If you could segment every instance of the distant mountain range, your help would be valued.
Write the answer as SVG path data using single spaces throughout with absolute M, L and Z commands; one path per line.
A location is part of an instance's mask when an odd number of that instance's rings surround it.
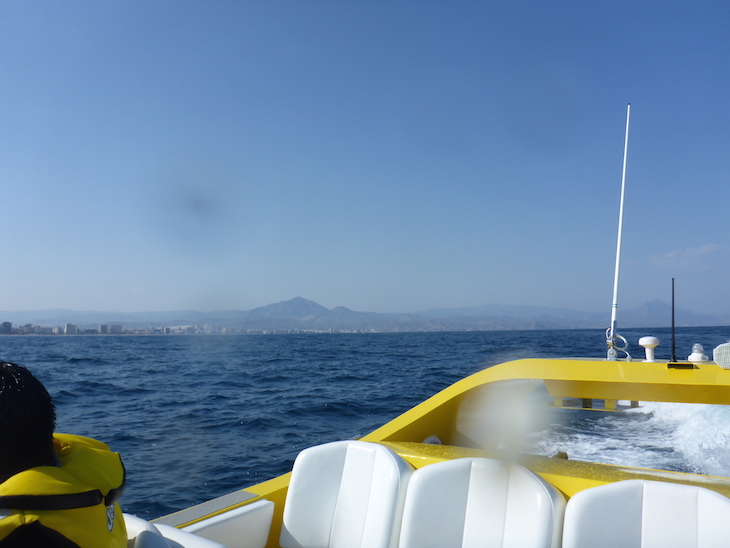
M 213 312 L 187 311 L 124 313 L 118 312 L 75 311 L 58 309 L 23 312 L 0 312 L 0 322 L 12 322 L 14 326 L 29 324 L 51 327 L 72 323 L 81 327 L 97 327 L 101 324 L 121 324 L 128 328 L 138 328 L 211 325 L 245 331 L 271 331 L 314 330 L 399 332 L 420 331 L 471 331 L 604 328 L 608 326 L 610 319 L 607 313 L 589 313 L 563 308 L 488 305 L 462 308 L 437 308 L 409 314 L 358 312 L 342 307 L 328 309 L 312 301 L 298 297 L 290 300 L 245 311 L 235 310 Z M 620 328 L 665 327 L 671 325 L 671 307 L 662 301 L 651 301 L 634 310 L 622 310 L 620 314 Z M 730 325 L 730 316 L 710 316 L 677 309 L 675 315 L 676 326 L 699 326 Z

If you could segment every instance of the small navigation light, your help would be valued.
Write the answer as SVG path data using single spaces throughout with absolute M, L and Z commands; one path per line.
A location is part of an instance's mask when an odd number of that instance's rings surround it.
M 704 350 L 702 345 L 698 343 L 695 343 L 692 348 L 692 353 L 688 357 L 688 361 L 697 362 L 704 362 L 709 360 L 708 356 L 704 354 Z
M 644 336 L 639 339 L 638 344 L 645 348 L 645 352 L 646 358 L 644 361 L 650 362 L 654 361 L 654 351 L 655 347 L 659 345 L 659 339 L 655 337 L 651 336 Z

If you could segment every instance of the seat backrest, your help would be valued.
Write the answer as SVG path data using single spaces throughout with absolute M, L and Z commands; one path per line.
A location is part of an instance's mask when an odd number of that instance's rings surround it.
M 406 496 L 399 548 L 457 547 L 542 548 L 559 547 L 565 500 L 558 490 L 525 468 L 515 463 L 483 458 L 464 458 L 429 465 L 417 470 L 410 479 Z
M 679 547 L 710 548 L 730 545 L 730 499 L 704 488 L 680 484 L 642 480 L 627 480 L 587 489 L 576 494 L 569 501 L 566 510 L 564 527 L 563 548 L 578 548 L 588 546 L 595 548 L 653 548 L 675 546 Z
M 382 548 L 394 548 L 397 544 L 406 486 L 413 469 L 409 464 L 395 453 L 381 445 L 358 441 L 344 441 L 316 446 L 302 451 L 295 461 L 285 504 L 280 544 L 284 548 L 351 548 L 355 547 Z

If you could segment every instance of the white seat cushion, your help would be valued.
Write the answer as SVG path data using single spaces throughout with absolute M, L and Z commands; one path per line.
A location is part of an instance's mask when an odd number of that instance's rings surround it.
M 317 446 L 301 451 L 295 462 L 286 500 L 280 544 L 284 548 L 394 548 L 397 544 L 406 485 L 413 468 L 395 453 L 378 444 L 356 441 L 344 441 Z
M 429 465 L 417 470 L 410 479 L 405 504 L 399 548 L 443 548 L 448 547 L 479 548 L 507 548 L 558 547 L 560 542 L 565 500 L 562 494 L 539 477 L 523 467 L 513 463 L 483 458 L 466 458 Z
M 127 532 L 128 542 L 128 548 L 170 548 L 166 540 L 155 526 L 143 519 L 133 515 L 124 513 L 123 515 Z
M 160 532 L 167 541 L 170 548 L 227 548 L 222 544 L 176 528 L 168 525 L 158 524 L 156 526 Z
M 642 480 L 627 480 L 584 490 L 573 496 L 568 503 L 565 516 L 563 548 L 580 548 L 588 546 L 595 548 L 662 548 L 669 547 L 716 548 L 730 546 L 730 499 L 710 490 L 695 486 Z
M 141 518 L 128 514 L 123 514 L 128 537 L 127 548 L 226 548 L 224 545 L 184 531 L 162 524 L 154 525 Z
M 182 529 L 184 531 L 205 537 L 227 546 L 235 546 L 239 548 L 265 548 L 270 532 L 274 509 L 274 504 L 266 499 L 255 502 L 197 522 Z

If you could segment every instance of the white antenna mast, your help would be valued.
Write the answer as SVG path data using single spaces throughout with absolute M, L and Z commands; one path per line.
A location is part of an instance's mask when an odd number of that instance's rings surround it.
M 630 110 L 630 102 L 627 107 L 625 141 L 623 160 L 622 180 L 620 202 L 618 231 L 616 255 L 612 307 L 610 327 L 607 332 L 606 340 L 608 348 L 607 355 L 607 360 L 616 360 L 618 351 L 623 351 L 630 361 L 631 357 L 626 350 L 627 346 L 626 340 L 620 335 L 616 334 L 616 324 L 618 301 L 619 273 L 622 238 L 623 214 L 624 207 L 625 185 L 628 145 Z M 616 339 L 623 340 L 624 347 L 616 347 Z

